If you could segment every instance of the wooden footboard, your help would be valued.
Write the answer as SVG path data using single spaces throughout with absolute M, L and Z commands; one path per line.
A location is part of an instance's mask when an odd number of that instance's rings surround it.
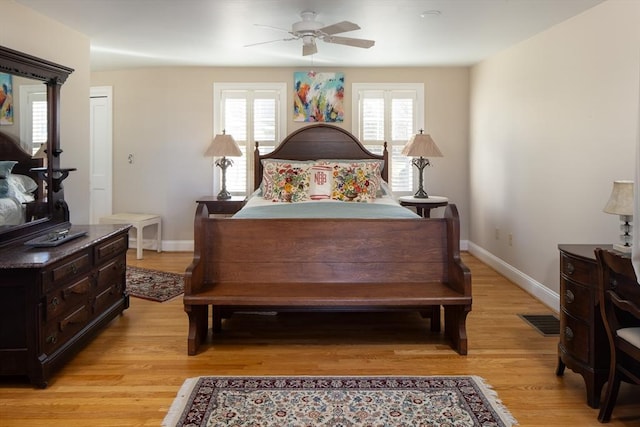
M 439 319 L 440 306 L 444 307 L 445 333 L 458 353 L 467 354 L 466 317 L 471 308 L 471 274 L 459 257 L 459 221 L 456 205 L 448 205 L 444 218 L 424 219 L 256 219 L 209 218 L 205 205 L 201 205 L 196 212 L 194 260 L 186 271 L 184 303 L 189 320 L 188 354 L 195 354 L 208 335 L 208 306 L 213 306 L 214 332 L 219 329 L 219 310 L 245 308 L 265 309 L 336 310 L 360 310 L 403 309 L 425 312 L 436 307 Z

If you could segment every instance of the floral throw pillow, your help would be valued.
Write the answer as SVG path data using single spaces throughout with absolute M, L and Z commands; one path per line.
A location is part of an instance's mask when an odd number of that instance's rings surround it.
M 341 162 L 331 164 L 333 172 L 332 199 L 345 201 L 370 202 L 374 200 L 381 183 L 381 162 Z
M 274 202 L 298 202 L 308 200 L 309 198 L 310 175 L 309 170 L 310 164 L 290 162 L 269 161 L 263 163 L 263 197 Z

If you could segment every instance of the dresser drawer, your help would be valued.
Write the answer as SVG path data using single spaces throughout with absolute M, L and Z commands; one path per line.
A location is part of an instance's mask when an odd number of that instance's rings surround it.
M 564 312 L 560 315 L 560 343 L 567 351 L 571 356 L 583 363 L 587 364 L 589 361 L 589 351 L 590 329 L 589 325 L 580 320 L 576 319 Z
M 94 250 L 96 263 L 100 263 L 107 259 L 112 257 L 116 255 L 126 253 L 128 246 L 128 234 L 124 234 L 116 238 L 102 243 L 95 246 Z
M 115 281 L 111 286 L 97 293 L 95 299 L 93 308 L 95 313 L 100 313 L 106 311 L 109 307 L 118 302 L 122 300 L 124 291 L 124 286 L 121 282 L 117 283 Z
M 593 315 L 594 303 L 591 289 L 590 289 L 575 282 L 563 278 L 561 281 L 561 293 L 560 297 L 561 301 L 561 306 L 567 312 L 573 316 L 586 322 L 589 322 Z
M 60 317 L 55 321 L 48 322 L 45 328 L 45 332 L 43 338 L 42 348 L 44 353 L 49 355 L 72 338 L 89 323 L 91 316 L 91 309 L 88 302 L 71 310 Z
M 63 284 L 79 275 L 84 274 L 90 270 L 92 266 L 92 261 L 89 251 L 84 251 L 66 259 L 46 270 L 43 273 L 45 292 L 52 290 L 56 287 Z
M 89 295 L 92 291 L 93 286 L 91 278 L 89 276 L 85 276 L 69 285 L 51 292 L 46 297 L 46 319 L 49 320 L 56 317 L 70 309 L 70 308 L 87 301 Z
M 581 259 L 572 257 L 565 254 L 561 254 L 561 266 L 560 264 L 561 274 L 574 281 L 584 285 L 591 286 L 597 283 L 596 273 L 592 263 Z
M 121 256 L 97 268 L 97 290 L 100 291 L 105 288 L 113 286 L 116 283 L 125 283 L 126 265 L 126 260 L 125 256 Z

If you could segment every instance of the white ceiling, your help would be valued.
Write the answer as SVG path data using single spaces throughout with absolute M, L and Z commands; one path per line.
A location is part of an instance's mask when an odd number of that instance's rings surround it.
M 158 66 L 364 66 L 370 67 L 406 66 L 470 65 L 572 17 L 600 3 L 605 0 L 15 0 L 26 6 L 88 36 L 91 42 L 91 70 L 104 70 L 137 67 Z M 368 50 L 318 41 L 318 54 L 302 57 L 302 40 L 281 41 L 244 48 L 248 44 L 285 38 L 289 34 L 266 26 L 289 30 L 304 9 L 318 12 L 317 20 L 327 25 L 346 20 L 358 24 L 362 29 L 338 35 L 376 40 L 376 45 Z M 439 10 L 439 16 L 421 13 Z

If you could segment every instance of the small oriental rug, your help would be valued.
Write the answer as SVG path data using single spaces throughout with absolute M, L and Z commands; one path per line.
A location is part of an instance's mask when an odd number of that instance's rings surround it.
M 210 426 L 386 426 L 465 426 L 508 427 L 518 423 L 497 398 L 496 393 L 478 376 L 445 377 L 436 376 L 432 377 L 195 377 L 185 381 L 163 422 L 162 427 L 187 426 L 191 427 Z
M 128 293 L 132 296 L 159 302 L 163 302 L 178 296 L 184 292 L 184 284 L 183 275 L 131 266 L 127 266 L 126 277 L 126 284 Z

